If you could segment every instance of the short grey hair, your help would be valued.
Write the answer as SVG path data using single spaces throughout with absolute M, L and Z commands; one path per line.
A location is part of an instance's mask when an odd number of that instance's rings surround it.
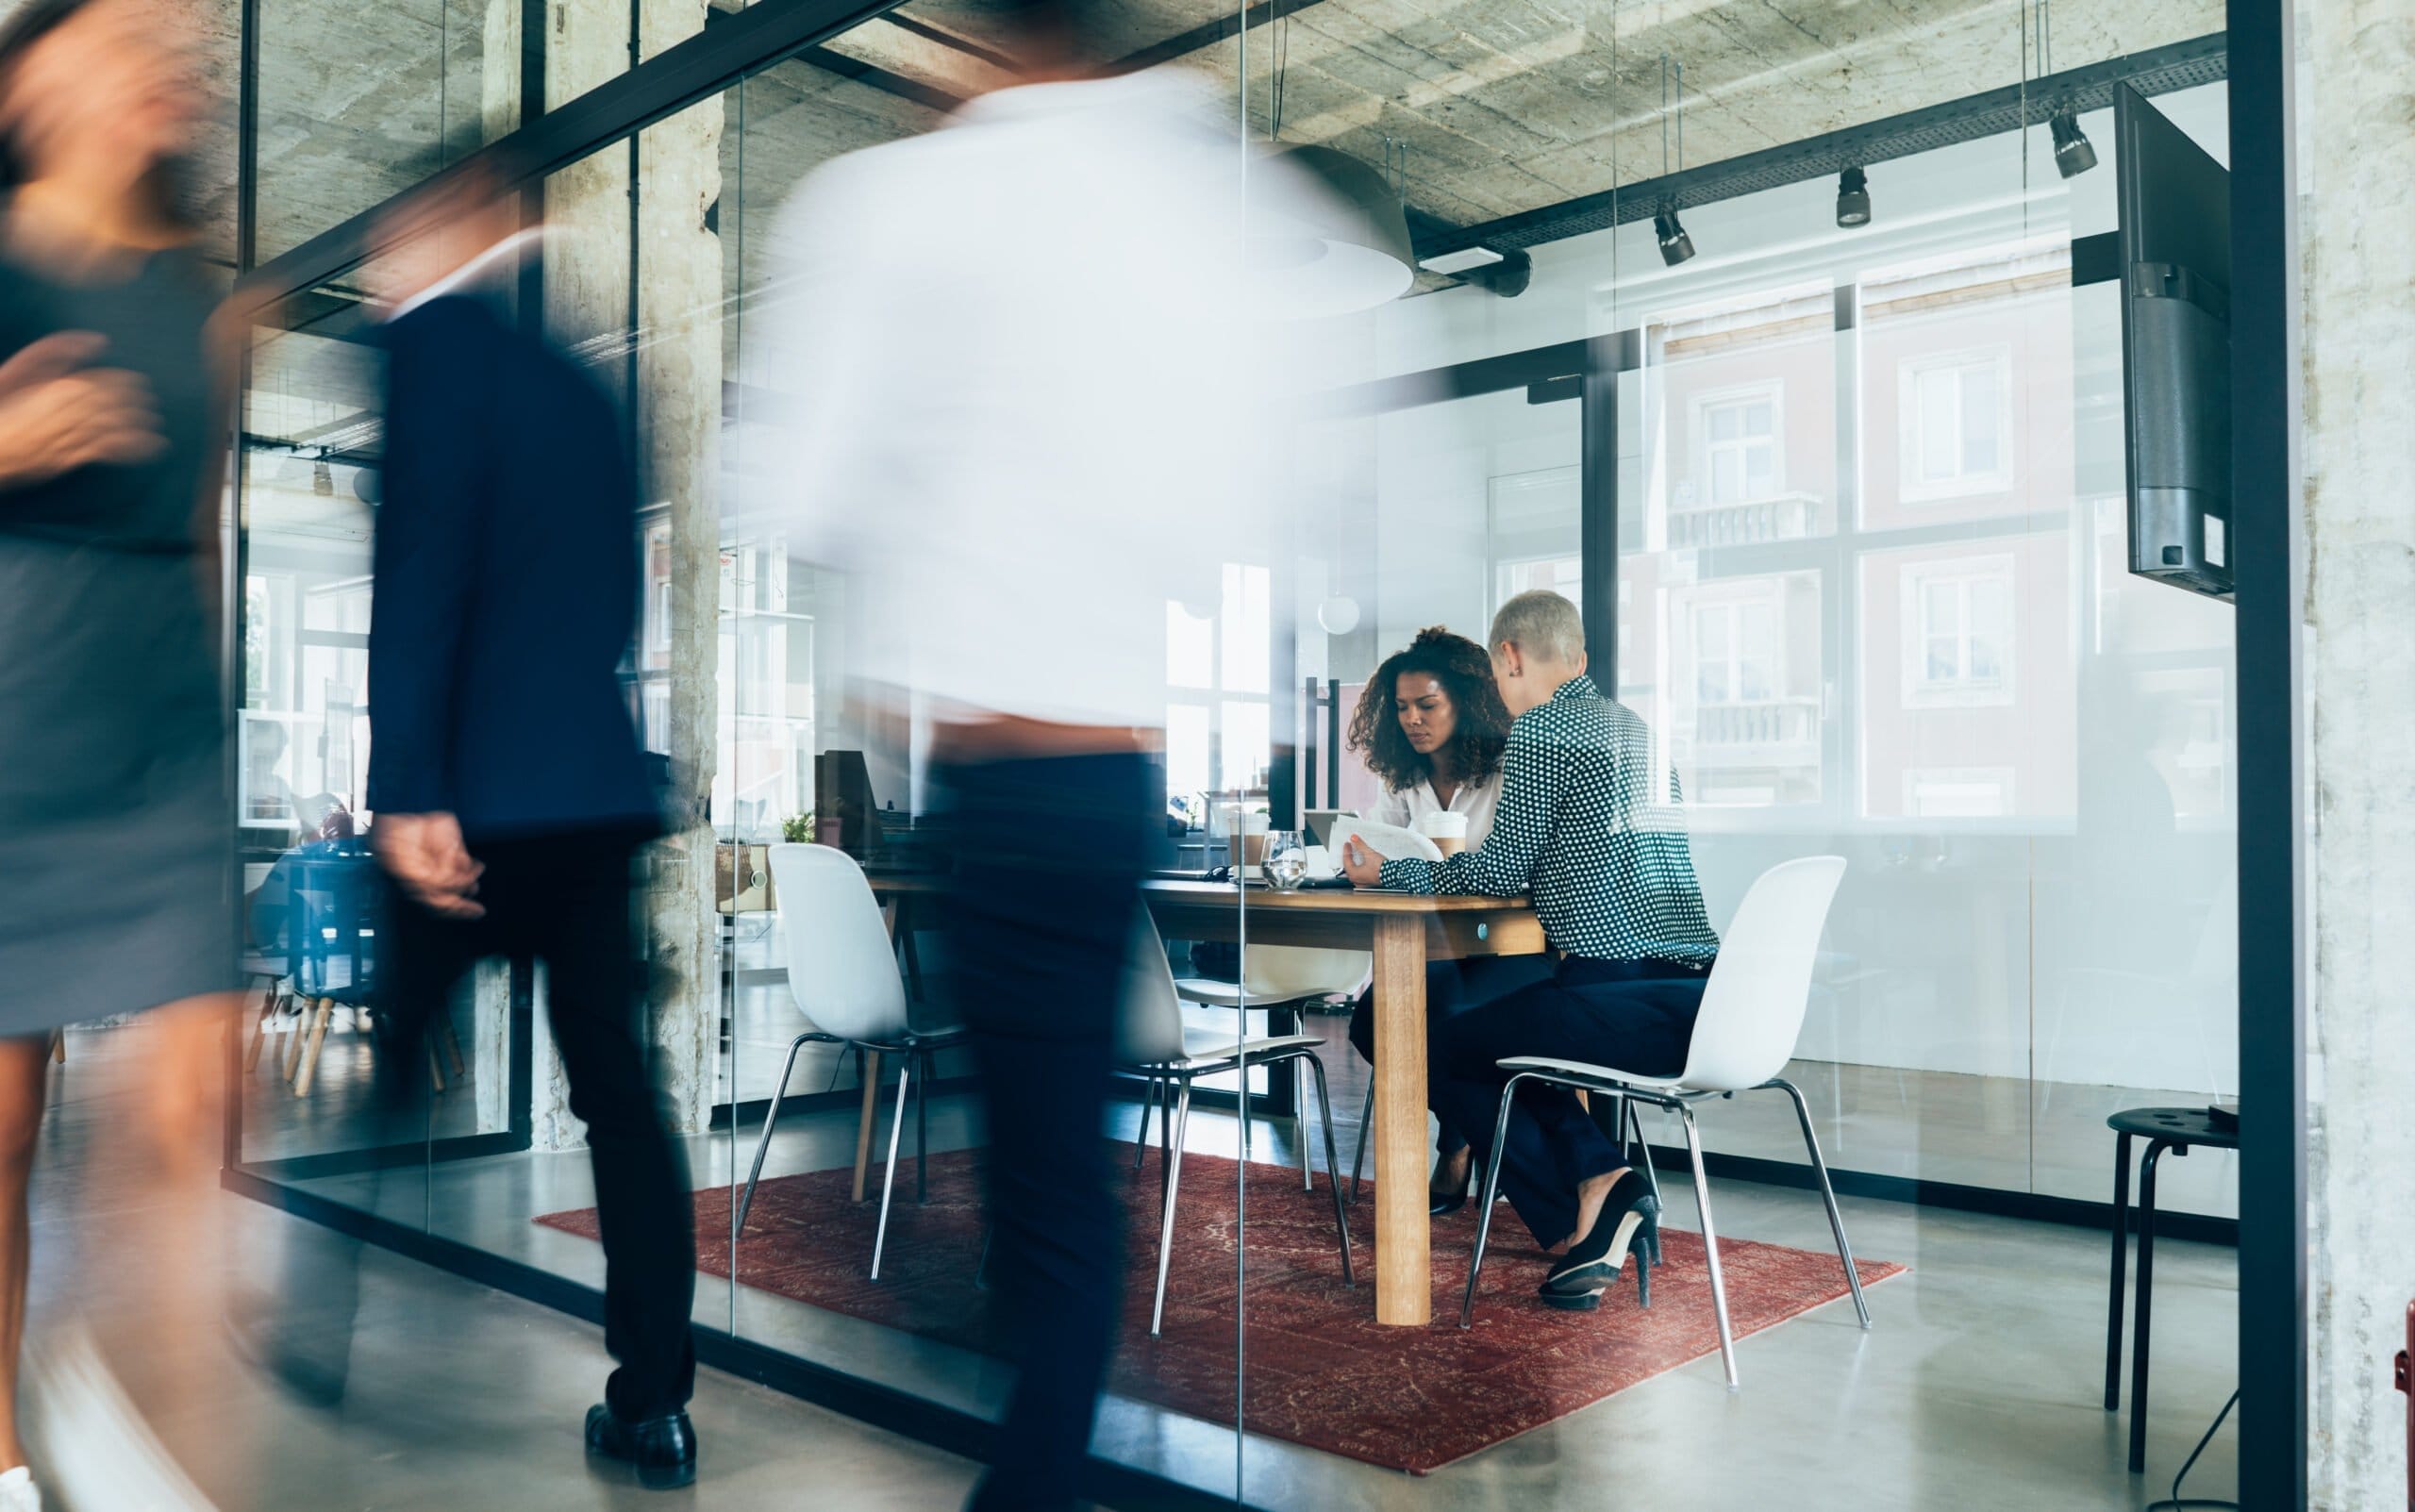
M 1532 590 L 1514 596 L 1502 606 L 1492 621 L 1488 650 L 1497 650 L 1504 643 L 1514 645 L 1525 655 L 1549 662 L 1572 665 L 1585 652 L 1586 644 L 1581 616 L 1575 605 L 1560 593 L 1546 590 Z

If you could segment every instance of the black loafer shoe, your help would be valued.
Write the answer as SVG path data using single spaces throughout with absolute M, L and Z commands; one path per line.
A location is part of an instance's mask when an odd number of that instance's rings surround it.
M 692 1484 L 696 1474 L 697 1439 L 688 1414 L 683 1411 L 632 1421 L 621 1420 L 604 1404 L 592 1405 L 586 1419 L 585 1437 L 588 1452 L 632 1465 L 641 1485 L 650 1489 L 670 1489 Z

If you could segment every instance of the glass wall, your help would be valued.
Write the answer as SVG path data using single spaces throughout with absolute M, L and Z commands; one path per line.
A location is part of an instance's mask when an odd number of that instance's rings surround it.
M 1362 698 L 1378 726 L 1400 716 L 1376 667 L 1431 625 L 1480 640 L 1505 601 L 1540 588 L 1587 606 L 1595 680 L 1651 732 L 1657 821 L 1684 827 L 1715 928 L 1772 866 L 1815 855 L 1845 859 L 1790 1066 L 1828 1159 L 1862 1193 L 1949 1183 L 1965 1202 L 2110 1197 L 2108 1111 L 2235 1095 L 2229 609 L 2127 576 L 2115 291 L 2072 285 L 2074 241 L 2113 225 L 2110 112 L 2081 115 L 2100 166 L 2062 179 L 2040 112 L 1998 93 L 2217 29 L 2205 7 L 2073 22 L 2056 46 L 2033 7 L 1821 25 L 1674 3 L 1397 14 L 1335 0 L 1237 33 L 1224 8 L 1118 7 L 1114 52 L 1184 87 L 1219 141 L 1328 146 L 1375 170 L 1421 246 L 1476 240 L 1508 271 L 1418 269 L 1407 297 L 1281 331 L 1199 442 L 1254 454 L 1264 521 L 1184 547 L 1195 589 L 1097 632 L 1163 657 L 1165 833 L 1140 964 L 1194 1045 L 1252 1048 L 1193 1088 L 1170 1225 L 1168 1076 L 1127 1075 L 1107 1123 L 1127 1220 L 1121 1338 L 1092 1454 L 1191 1492 L 1262 1508 L 1589 1506 L 1643 1454 L 1690 1456 L 1727 1428 L 1688 1176 L 1667 1168 L 1669 1253 L 1650 1314 L 1621 1290 L 1596 1314 L 1550 1314 L 1525 1296 L 1549 1263 L 1501 1208 L 1473 1330 L 1457 1328 L 1478 1205 L 1427 1219 L 1423 1084 L 1352 1047 L 1356 999 L 1424 988 L 1426 956 L 1538 956 L 1546 941 L 1523 902 L 1425 906 L 1334 889 L 1274 897 L 1263 873 L 1282 835 L 1379 811 L 1396 795 L 1348 733 Z M 572 355 L 623 415 L 644 493 L 627 695 L 672 817 L 637 878 L 656 1071 L 696 1190 L 699 1325 L 950 1412 L 993 1419 L 1008 1394 L 984 1196 L 991 1129 L 970 1054 L 899 1055 L 808 1037 L 843 945 L 802 899 L 802 846 L 842 849 L 881 922 L 864 955 L 897 976 L 909 1028 L 945 1027 L 985 990 L 950 959 L 932 875 L 934 707 L 869 700 L 861 672 L 892 603 L 821 557 L 787 389 L 798 359 L 783 210 L 808 174 L 850 152 L 920 136 L 1006 77 L 990 9 L 915 0 L 554 174 L 527 198 L 547 227 L 510 314 Z M 381 437 L 375 263 L 289 299 L 254 332 L 244 420 L 242 811 L 261 958 L 298 954 L 277 871 L 364 812 L 367 637 Z M 254 1171 L 579 1284 L 601 1284 L 592 1182 L 547 1022 L 544 973 L 499 961 L 456 1004 L 407 1138 L 366 1117 L 372 1039 L 336 976 L 263 1018 L 244 1074 L 242 1161 Z M 1923 1505 L 1960 1475 L 1924 1404 L 1992 1367 L 1973 1338 L 1921 1319 L 2016 1304 L 1980 1251 L 2025 1239 L 1929 1226 L 1907 1201 L 1852 1205 L 1878 1328 L 1860 1338 L 1785 1102 L 1764 1094 L 1705 1106 L 1755 1444 L 1705 1472 L 1724 1505 L 1813 1437 Z M 702 8 L 588 8 L 539 73 L 508 4 L 362 41 L 390 102 L 264 60 L 260 252 L 291 246 L 518 124 L 536 78 L 555 105 L 701 26 Z M 1872 224 L 1838 226 L 1834 171 L 1703 174 L 1798 141 L 1985 97 L 1990 124 L 1869 164 Z M 2209 1151 L 2164 1171 L 2166 1207 L 2236 1214 L 2230 1159 Z M 2128 1504 L 2093 1442 L 2067 1482 L 2080 1504 Z M 383 123 L 349 176 L 313 169 L 359 111 Z M 2219 150 L 2220 87 L 2157 99 Z M 2035 1373 L 2091 1402 L 2090 1364 L 2041 1348 Z M 1649 210 L 1674 202 L 1693 253 L 1667 261 Z M 311 950 L 366 940 L 375 927 L 310 916 Z M 1803 1416 L 1848 1380 L 1870 1420 Z M 1269 313 L 1280 292 L 1236 256 L 1234 284 Z M 2071 1294 L 2101 1299 L 2103 1254 L 2091 1239 Z M 1645 1110 L 1640 1132 L 1666 1155 L 1677 1124 Z

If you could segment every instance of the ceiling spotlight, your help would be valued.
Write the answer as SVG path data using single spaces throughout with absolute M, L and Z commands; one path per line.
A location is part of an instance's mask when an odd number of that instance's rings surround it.
M 1872 219 L 1871 201 L 1864 170 L 1857 166 L 1847 166 L 1840 174 L 1836 207 L 1836 223 L 1840 227 L 1848 228 L 1867 226 Z
M 2067 179 L 2091 169 L 2098 163 L 2095 150 L 2077 124 L 2075 108 L 2067 102 L 2054 111 L 2049 124 L 2054 145 L 2053 153 L 2060 175 Z
M 1694 245 L 1679 222 L 1675 205 L 1672 202 L 1666 204 L 1655 214 L 1654 223 L 1659 249 L 1666 264 L 1673 267 L 1685 262 L 1695 255 Z

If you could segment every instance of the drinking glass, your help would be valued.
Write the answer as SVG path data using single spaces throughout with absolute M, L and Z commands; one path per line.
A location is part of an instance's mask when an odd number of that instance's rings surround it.
M 1264 872 L 1269 885 L 1276 890 L 1288 891 L 1297 888 L 1305 877 L 1307 867 L 1306 845 L 1301 832 L 1294 830 L 1270 831 L 1266 837 Z

